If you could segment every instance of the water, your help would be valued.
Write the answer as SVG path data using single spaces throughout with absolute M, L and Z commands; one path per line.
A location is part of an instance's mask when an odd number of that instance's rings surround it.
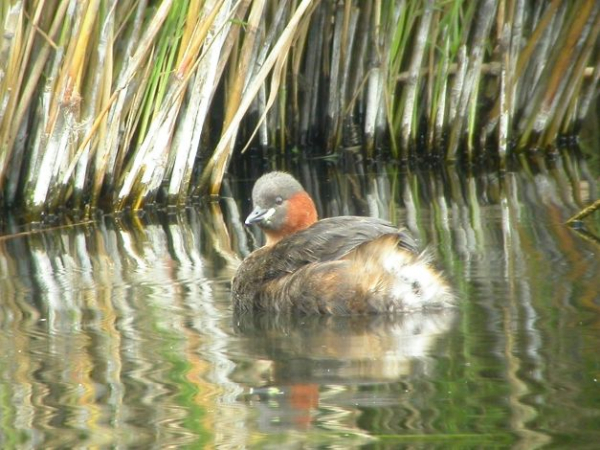
M 399 317 L 336 318 L 322 317 L 234 317 L 230 307 L 229 281 L 240 259 L 252 249 L 260 234 L 247 234 L 239 221 L 247 211 L 248 180 L 226 186 L 226 199 L 174 213 L 159 212 L 117 217 L 107 216 L 97 222 L 32 232 L 11 226 L 0 242 L 0 447 L 9 448 L 138 447 L 305 448 L 436 448 L 543 447 L 594 448 L 600 437 L 600 250 L 598 242 L 565 226 L 563 222 L 585 202 L 598 197 L 597 181 L 582 163 L 509 173 L 503 180 L 492 174 L 483 176 L 408 174 L 387 166 L 375 175 L 342 175 L 324 164 L 298 167 L 299 176 L 316 198 L 321 214 L 372 214 L 405 224 L 435 254 L 461 301 L 458 311 Z M 597 215 L 587 226 L 597 232 L 600 222 Z

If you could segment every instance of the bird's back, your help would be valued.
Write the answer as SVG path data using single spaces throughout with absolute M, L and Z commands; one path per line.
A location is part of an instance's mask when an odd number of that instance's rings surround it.
M 418 253 L 416 244 L 410 236 L 384 220 L 366 217 L 344 216 L 320 220 L 306 229 L 289 236 L 272 246 L 262 248 L 254 252 L 242 263 L 233 281 L 232 289 L 235 307 L 239 311 L 264 310 L 341 315 L 407 311 L 425 306 L 443 306 L 452 299 L 446 284 L 429 265 L 425 257 Z

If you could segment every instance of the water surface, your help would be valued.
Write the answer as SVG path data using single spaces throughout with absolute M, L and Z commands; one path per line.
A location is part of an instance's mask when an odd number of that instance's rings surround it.
M 331 166 L 313 163 L 297 167 L 297 175 L 315 197 L 321 215 L 356 214 L 380 216 L 406 226 L 433 252 L 460 299 L 458 310 L 393 317 L 340 318 L 320 317 L 234 316 L 230 306 L 229 281 L 240 259 L 260 243 L 260 233 L 245 231 L 240 220 L 248 211 L 249 177 L 227 184 L 223 200 L 174 212 L 147 212 L 139 215 L 107 216 L 91 223 L 17 234 L 26 229 L 9 227 L 0 242 L 0 444 L 2 448 L 153 447 L 353 448 L 399 448 L 549 447 L 592 448 L 600 438 L 600 249 L 598 242 L 565 226 L 564 221 L 590 199 L 598 198 L 597 177 L 590 176 L 583 163 L 557 164 L 511 173 L 506 176 L 406 173 L 392 166 L 367 174 L 341 174 Z M 592 233 L 600 229 L 598 216 L 586 225 Z

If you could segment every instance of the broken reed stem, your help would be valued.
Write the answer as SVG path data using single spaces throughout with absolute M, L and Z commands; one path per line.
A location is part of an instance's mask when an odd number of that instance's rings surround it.
M 566 224 L 572 224 L 577 221 L 581 221 L 596 211 L 600 209 L 600 198 L 594 202 L 594 203 L 583 209 L 579 212 L 567 220 Z

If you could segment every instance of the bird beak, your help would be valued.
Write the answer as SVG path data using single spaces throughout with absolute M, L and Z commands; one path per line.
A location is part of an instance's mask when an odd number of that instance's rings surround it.
M 267 222 L 275 212 L 275 208 L 266 209 L 256 206 L 246 219 L 244 223 L 248 226 L 252 224 L 258 224 L 263 222 Z

